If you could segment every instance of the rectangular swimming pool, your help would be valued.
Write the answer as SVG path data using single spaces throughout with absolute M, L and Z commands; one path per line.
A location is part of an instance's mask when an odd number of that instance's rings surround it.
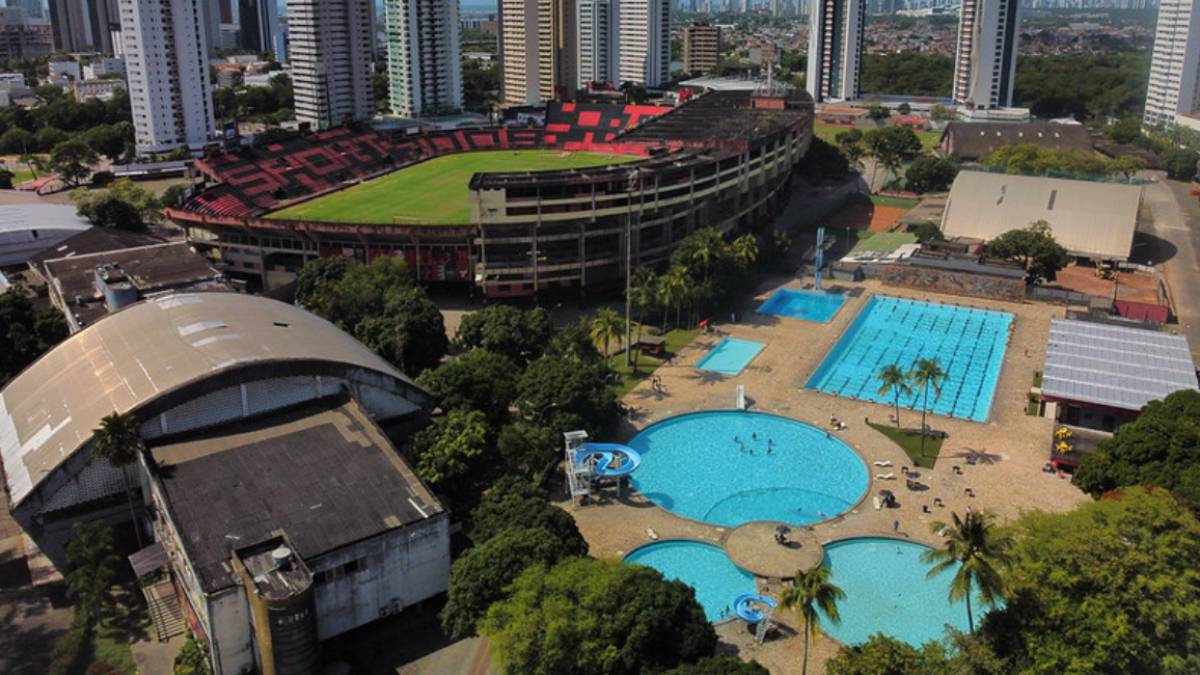
M 720 373 L 733 376 L 739 374 L 757 355 L 766 346 L 762 343 L 726 337 L 711 350 L 696 365 L 697 369 Z
M 823 323 L 829 322 L 845 301 L 843 294 L 783 288 L 777 291 L 756 309 L 759 314 L 767 314 Z
M 874 295 L 865 305 L 859 315 L 828 354 L 806 384 L 807 388 L 846 397 L 891 405 L 892 396 L 880 394 L 877 374 L 886 365 L 897 364 L 907 372 L 918 358 L 936 358 L 947 375 L 936 403 L 930 393 L 930 412 L 977 421 L 986 421 L 1002 366 L 1013 316 L 1008 313 Z M 921 401 L 916 392 L 900 398 L 901 406 L 919 410 Z

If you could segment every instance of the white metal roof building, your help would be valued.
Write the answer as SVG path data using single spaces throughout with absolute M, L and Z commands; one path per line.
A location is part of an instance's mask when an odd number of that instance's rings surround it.
M 1137 412 L 1148 402 L 1161 399 L 1175 391 L 1198 388 L 1195 366 L 1186 337 L 1149 330 L 1066 319 L 1052 319 L 1042 384 L 1042 395 L 1050 400 L 1075 402 Z
M 91 458 L 94 432 L 103 417 L 114 412 L 136 414 L 146 441 L 220 426 L 307 401 L 348 391 L 376 420 L 399 419 L 429 409 L 429 399 L 406 376 L 334 325 L 298 307 L 256 296 L 214 292 L 169 295 L 133 305 L 103 318 L 65 340 L 12 380 L 0 393 L 0 450 L 12 513 L 52 560 L 71 521 L 121 492 L 122 472 Z
M 57 245 L 67 238 L 92 227 L 87 220 L 77 215 L 75 207 L 55 204 L 16 204 L 0 206 L 0 266 L 22 265 L 30 258 L 44 249 Z
M 1073 255 L 1086 258 L 1128 261 L 1137 224 L 1142 188 L 1136 185 L 1014 175 L 965 170 L 959 173 L 953 184 L 940 226 L 946 238 L 963 237 L 989 241 L 1010 230 L 1025 228 L 1034 221 L 1044 220 L 1050 224 L 1053 237 Z

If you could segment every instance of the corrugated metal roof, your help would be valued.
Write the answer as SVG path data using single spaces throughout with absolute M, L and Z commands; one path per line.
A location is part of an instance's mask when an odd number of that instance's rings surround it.
M 1049 223 L 1053 237 L 1073 255 L 1104 259 L 1127 260 L 1130 254 L 1141 198 L 1141 186 L 1002 174 L 965 170 L 959 173 L 953 184 L 941 226 L 946 237 L 968 237 L 989 241 L 1010 230 L 1023 228 L 1042 218 Z
M 1189 346 L 1186 337 L 1148 330 L 1073 320 L 1052 319 L 1042 386 L 1044 396 L 1066 399 L 1127 410 L 1139 410 L 1148 402 L 1161 399 L 1178 390 L 1199 388 Z
M 12 380 L 0 393 L 0 450 L 12 504 L 20 503 L 46 477 L 88 442 L 102 417 L 115 411 L 126 412 L 139 408 L 173 390 L 213 376 L 222 371 L 264 362 L 310 361 L 340 363 L 375 371 L 409 382 L 398 370 L 334 325 L 298 307 L 257 296 L 217 292 L 194 294 L 174 294 L 132 305 L 69 337 Z M 195 332 L 179 330 L 185 326 L 202 326 Z
M 78 215 L 74 206 L 51 204 L 13 204 L 0 206 L 0 232 L 13 232 L 38 229 L 86 230 L 92 226 L 87 220 Z

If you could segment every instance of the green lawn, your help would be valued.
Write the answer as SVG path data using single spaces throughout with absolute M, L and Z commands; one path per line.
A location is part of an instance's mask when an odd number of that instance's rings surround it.
M 620 378 L 620 383 L 615 386 L 614 390 L 618 397 L 622 397 L 636 387 L 638 383 L 651 375 L 664 362 L 653 357 L 642 355 L 638 360 L 638 371 L 634 373 L 631 366 L 626 365 L 625 354 L 621 352 L 609 357 L 609 364 L 612 369 Z M 665 336 L 667 353 L 672 355 L 676 353 L 689 343 L 699 334 L 699 330 L 689 330 L 677 329 L 669 331 Z
M 906 430 L 898 430 L 892 425 L 879 424 L 871 422 L 869 425 L 902 448 L 917 467 L 934 468 L 943 440 L 942 438 L 930 436 L 925 438 L 925 452 L 921 452 L 921 435 L 918 431 Z
M 895 207 L 909 209 L 913 208 L 919 203 L 919 199 L 913 199 L 907 198 L 873 194 L 870 198 L 872 203 L 878 206 Z
M 128 640 L 128 634 L 123 630 L 100 626 L 93 635 L 92 646 L 92 663 L 102 662 L 110 664 L 128 675 L 136 675 L 138 670 L 135 664 Z
M 902 232 L 882 233 L 858 232 L 858 242 L 851 251 L 851 255 L 872 252 L 891 253 L 902 245 L 914 243 L 918 240 L 914 234 Z
M 469 180 L 477 173 L 561 170 L 636 161 L 639 157 L 586 153 L 568 153 L 540 150 L 522 150 L 463 153 L 434 158 L 356 186 L 276 212 L 270 218 L 311 220 L 352 223 L 376 223 L 465 224 L 470 222 Z

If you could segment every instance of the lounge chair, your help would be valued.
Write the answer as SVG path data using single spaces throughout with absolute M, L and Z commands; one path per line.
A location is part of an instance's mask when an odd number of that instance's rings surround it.
M 888 460 L 876 460 L 872 463 L 876 466 L 881 467 L 889 467 L 893 466 L 892 461 Z
M 878 496 L 874 496 L 873 501 L 875 510 L 879 511 L 882 507 L 882 499 Z
M 895 476 L 894 472 L 887 472 L 889 473 L 876 474 L 875 478 L 878 480 L 894 480 Z
M 660 538 L 656 531 L 652 528 L 647 528 L 646 533 L 648 538 L 654 541 L 656 541 Z

